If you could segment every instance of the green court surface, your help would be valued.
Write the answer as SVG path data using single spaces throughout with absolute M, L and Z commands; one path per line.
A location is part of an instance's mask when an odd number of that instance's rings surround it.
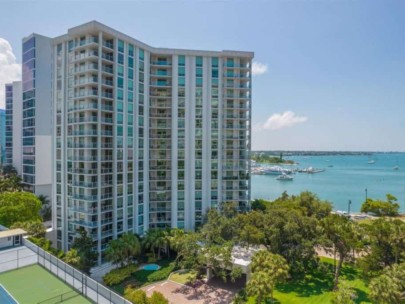
M 3 273 L 0 274 L 0 282 L 15 299 L 21 304 L 30 304 L 39 303 L 48 299 L 51 299 L 43 303 L 56 303 L 56 297 L 53 301 L 51 298 L 59 296 L 64 293 L 71 292 L 67 295 L 74 295 L 73 289 L 58 278 L 40 266 L 38 265 L 34 265 Z M 78 304 L 92 303 L 91 301 L 82 296 L 78 295 L 63 302 L 69 304 L 77 303 Z

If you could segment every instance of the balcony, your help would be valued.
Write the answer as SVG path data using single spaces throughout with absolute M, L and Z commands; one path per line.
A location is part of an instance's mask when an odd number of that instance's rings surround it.
M 173 64 L 169 61 L 163 60 L 153 60 L 155 61 L 151 61 L 151 65 L 160 66 L 165 66 L 169 67 Z
M 113 42 L 105 40 L 103 40 L 102 45 L 102 46 L 110 49 L 114 49 L 114 45 Z
M 102 58 L 107 61 L 113 62 L 114 61 L 114 57 L 113 54 L 103 53 L 102 54 Z
M 97 221 L 93 221 L 77 220 L 71 220 L 70 222 L 74 224 L 82 226 L 91 228 L 96 227 L 98 226 L 98 222 Z
M 80 53 L 74 56 L 73 61 L 73 62 L 77 62 L 86 59 L 97 59 L 98 57 L 98 52 L 94 50 L 91 51 L 82 53 Z
M 97 89 L 92 89 L 94 90 L 87 90 L 75 92 L 74 97 L 75 98 L 81 98 L 92 97 L 96 97 L 98 96 L 98 92 Z
M 99 71 L 98 70 L 98 65 L 94 63 L 91 64 L 83 65 L 76 66 L 74 70 L 75 73 L 95 72 Z
M 113 71 L 113 67 L 103 65 L 102 67 L 102 71 L 106 73 L 112 74 L 114 73 Z
M 98 38 L 96 37 L 89 37 L 89 38 L 82 40 L 78 41 L 74 44 L 73 49 L 76 49 L 74 50 L 87 46 L 92 45 L 96 45 L 98 42 Z

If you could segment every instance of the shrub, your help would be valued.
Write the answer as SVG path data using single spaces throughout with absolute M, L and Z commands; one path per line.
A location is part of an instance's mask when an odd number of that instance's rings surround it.
M 148 304 L 148 298 L 145 292 L 145 291 L 139 289 L 135 289 L 128 287 L 130 288 L 126 288 L 124 292 L 124 297 L 131 302 L 135 304 Z
M 169 301 L 164 297 L 162 293 L 154 291 L 151 297 L 149 298 L 148 303 L 151 304 L 169 304 Z
M 114 269 L 112 270 L 103 277 L 103 280 L 106 285 L 109 286 L 118 284 L 122 282 L 129 277 L 137 270 L 137 266 L 136 264 L 132 264 L 121 268 Z
M 167 279 L 171 272 L 173 272 L 175 268 L 175 264 L 174 263 L 170 263 L 167 267 L 162 268 L 152 273 L 148 276 L 148 282 L 154 282 L 163 280 Z

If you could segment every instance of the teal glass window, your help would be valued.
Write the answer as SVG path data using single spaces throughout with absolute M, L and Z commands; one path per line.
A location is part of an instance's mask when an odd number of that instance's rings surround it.
M 179 67 L 178 70 L 178 76 L 185 76 L 185 67 Z
M 133 115 L 128 115 L 128 125 L 133 125 Z
M 202 77 L 203 76 L 203 72 L 202 68 L 197 68 L 196 71 L 196 77 Z
M 131 103 L 127 105 L 128 113 L 133 113 L 133 104 Z
M 185 66 L 185 56 L 183 55 L 179 55 L 178 58 L 178 65 L 181 66 Z
M 133 68 L 134 64 L 134 59 L 131 57 L 129 57 L 128 60 L 128 66 L 132 68 Z
M 196 59 L 196 66 L 198 67 L 202 67 L 203 65 L 203 57 L 199 56 L 197 56 Z
M 117 103 L 117 111 L 119 112 L 123 112 L 123 102 L 117 101 L 116 105 Z
M 123 100 L 123 90 L 119 89 L 117 91 L 117 99 L 119 100 Z
M 185 77 L 179 77 L 178 80 L 178 85 L 181 86 L 185 86 Z
M 123 88 L 124 84 L 124 81 L 122 77 L 118 77 L 117 80 L 117 85 L 119 88 Z
M 132 127 L 128 127 L 128 135 L 129 137 L 133 137 L 133 128 Z
M 118 62 L 119 64 L 123 64 L 124 62 L 124 55 L 120 53 L 118 55 Z
M 119 113 L 118 115 L 117 113 L 117 123 L 119 124 L 123 124 L 123 114 Z
M 128 47 L 128 55 L 130 56 L 134 56 L 134 46 L 131 44 L 129 44 Z
M 124 41 L 120 40 L 118 42 L 118 51 L 123 53 L 124 51 Z
M 217 57 L 213 57 L 212 60 L 212 67 L 218 67 L 218 58 Z
M 213 69 L 212 72 L 212 78 L 218 78 L 219 73 L 218 75 L 218 69 Z
M 118 69 L 117 70 L 118 76 L 123 76 L 124 74 L 124 67 L 122 65 L 118 65 Z
M 129 81 L 128 84 L 128 90 L 133 91 L 133 81 Z
M 196 86 L 201 87 L 202 87 L 203 83 L 203 79 L 201 78 L 196 78 Z
M 134 70 L 130 68 L 128 70 L 128 78 L 130 79 L 134 79 Z
M 117 136 L 123 136 L 123 127 L 121 126 L 117 126 Z
M 144 50 L 143 49 L 139 49 L 139 58 L 140 60 L 144 60 Z
M 134 97 L 133 93 L 134 92 L 128 92 L 128 102 L 133 102 L 133 95 Z

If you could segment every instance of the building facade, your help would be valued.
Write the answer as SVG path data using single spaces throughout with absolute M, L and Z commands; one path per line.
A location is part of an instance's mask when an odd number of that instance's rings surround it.
M 25 189 L 39 195 L 52 196 L 52 120 L 53 116 L 52 107 L 52 55 L 51 39 L 37 34 L 32 35 L 23 39 L 22 78 L 22 170 L 21 175 Z
M 177 227 L 192 231 L 200 224 L 207 209 L 228 201 L 236 202 L 241 210 L 249 208 L 250 192 L 249 159 L 251 140 L 251 63 L 254 53 L 234 51 L 199 51 L 161 48 L 154 48 L 97 22 L 94 21 L 68 30 L 67 34 L 52 39 L 52 61 L 47 64 L 52 67 L 53 115 L 52 153 L 53 217 L 57 247 L 66 251 L 76 236 L 78 228 L 83 227 L 93 239 L 97 251 L 102 252 L 110 241 L 127 231 L 142 234 L 149 228 Z
M 5 154 L 6 156 L 5 150 L 6 144 L 5 146 L 6 139 L 5 141 L 6 133 L 6 110 L 4 109 L 0 109 L 0 161 L 1 165 L 5 165 Z
M 5 121 L 5 165 L 12 165 L 17 170 L 18 174 L 22 174 L 22 85 L 21 81 L 16 81 L 5 85 L 6 98 L 5 100 L 6 104 Z

